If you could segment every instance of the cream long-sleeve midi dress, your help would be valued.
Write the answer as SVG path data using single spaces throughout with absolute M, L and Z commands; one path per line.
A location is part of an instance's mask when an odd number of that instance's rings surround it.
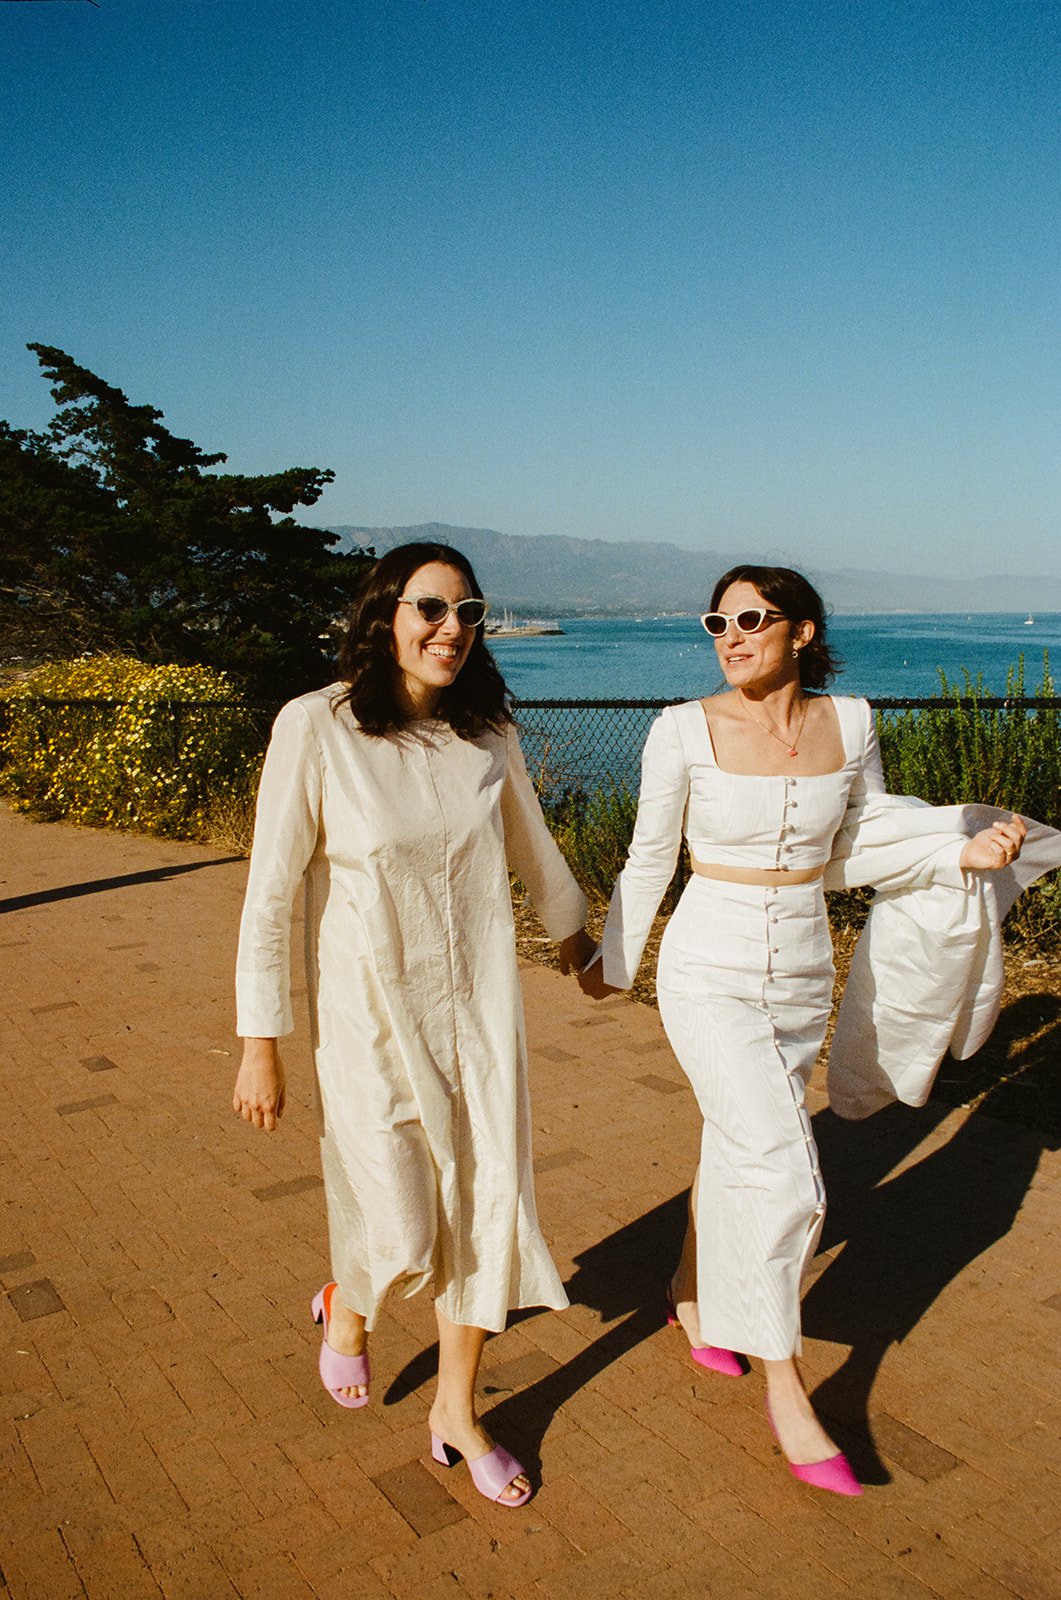
M 703 1341 L 767 1359 L 787 1359 L 800 1349 L 799 1293 L 802 1270 L 815 1249 L 825 1211 L 825 1192 L 804 1094 L 828 1020 L 834 972 L 822 882 L 759 887 L 692 876 L 669 923 L 660 950 L 657 984 L 662 1022 L 704 1114 L 697 1214 L 699 1328 Z M 778 870 L 823 866 L 849 804 L 884 788 L 871 711 L 866 701 L 834 697 L 846 759 L 838 771 L 820 776 L 733 775 L 718 767 L 702 701 L 670 707 L 655 722 L 646 743 L 636 824 L 628 859 L 615 887 L 602 941 L 604 981 L 621 988 L 633 982 L 653 917 L 675 867 L 684 829 L 694 859 L 707 863 Z
M 563 939 L 584 925 L 585 902 L 544 822 L 514 730 L 461 740 L 443 721 L 420 721 L 396 736 L 370 737 L 359 729 L 338 684 L 291 701 L 277 718 L 264 766 L 237 963 L 238 1032 L 244 1037 L 280 1037 L 292 1031 L 289 954 L 292 907 L 301 881 L 306 891 L 306 963 L 322 1126 L 322 1153 L 333 1273 L 345 1303 L 374 1323 L 380 1301 L 391 1290 L 408 1296 L 430 1282 L 442 1312 L 452 1321 L 499 1331 L 510 1308 L 568 1303 L 538 1225 L 533 1185 L 527 1068 L 508 869 L 520 876 L 550 937 Z

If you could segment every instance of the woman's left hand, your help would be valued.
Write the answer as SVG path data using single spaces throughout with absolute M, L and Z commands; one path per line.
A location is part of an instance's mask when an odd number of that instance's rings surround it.
M 998 822 L 974 835 L 965 846 L 959 859 L 961 869 L 986 870 L 997 870 L 1009 865 L 1019 857 L 1027 831 L 1024 821 L 1015 814 L 1009 822 Z
M 596 948 L 595 942 L 584 928 L 569 936 L 559 944 L 559 959 L 561 972 L 566 975 L 572 972 L 578 973 L 594 953 Z
M 275 1131 L 284 1110 L 286 1096 L 285 1075 L 276 1039 L 247 1037 L 244 1041 L 243 1053 L 233 1094 L 233 1110 L 253 1126 L 271 1132 Z

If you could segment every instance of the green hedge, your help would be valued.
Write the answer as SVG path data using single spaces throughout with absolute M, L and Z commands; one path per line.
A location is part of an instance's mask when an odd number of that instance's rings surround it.
M 928 710 L 878 713 L 878 727 L 886 780 L 890 792 L 913 794 L 933 804 L 980 802 L 1005 807 L 1061 828 L 1061 714 L 1056 707 L 1041 706 L 1030 712 L 983 706 L 987 693 L 981 681 L 966 674 L 961 684 L 951 682 L 941 673 L 941 697 L 951 703 Z M 1023 658 L 1008 674 L 1006 696 L 1016 700 L 1025 697 Z M 1033 695 L 1044 700 L 1056 695 L 1048 658 L 1044 657 L 1043 679 Z
M 1056 707 L 1042 706 L 1030 711 L 986 707 L 980 703 L 988 694 L 980 680 L 965 674 L 961 684 L 950 682 L 941 671 L 941 693 L 950 705 L 918 711 L 878 713 L 878 729 L 888 791 L 916 795 L 932 804 L 984 803 L 1004 807 L 1061 829 L 1061 714 Z M 1026 940 L 1054 943 L 1061 937 L 1061 875 L 1054 873 L 1041 880 L 1022 896 L 1006 924 L 1009 934 Z M 1006 696 L 1021 699 L 1025 694 L 1023 658 L 1008 674 Z M 1057 693 L 1044 655 L 1043 678 L 1034 695 L 1044 699 Z
M 625 861 L 636 814 L 637 798 L 624 784 L 602 788 L 585 795 L 578 791 L 564 790 L 542 797 L 546 818 L 570 866 L 586 893 L 592 897 L 607 898 Z

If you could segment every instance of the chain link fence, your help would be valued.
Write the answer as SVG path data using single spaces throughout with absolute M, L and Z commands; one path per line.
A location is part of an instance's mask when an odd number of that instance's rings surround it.
M 513 708 L 527 767 L 540 795 L 552 797 L 586 792 L 599 787 L 626 787 L 636 792 L 639 780 L 641 750 L 653 721 L 668 701 L 519 702 Z
M 528 768 L 538 790 L 545 794 L 586 792 L 601 787 L 638 788 L 641 752 L 651 723 L 664 707 L 677 702 L 667 699 L 636 700 L 528 700 L 515 702 L 513 708 Z M 15 696 L 0 699 L 0 762 L 7 732 L 14 717 L 33 723 L 43 743 L 61 726 L 64 738 L 87 745 L 127 702 L 102 698 L 72 700 Z M 153 715 L 168 726 L 172 757 L 179 758 L 188 724 L 201 725 L 204 718 L 232 719 L 236 713 L 251 751 L 264 751 L 279 704 L 215 701 L 151 701 Z M 999 712 L 1023 716 L 1061 709 L 1061 697 L 1015 698 L 964 696 L 958 698 L 886 698 L 874 702 L 879 721 L 886 725 L 896 714 L 911 711 L 960 709 L 968 718 L 984 718 Z
M 675 700 L 647 700 L 521 701 L 513 706 L 529 771 L 540 793 L 551 799 L 588 793 L 600 788 L 626 788 L 636 793 L 639 782 L 641 751 L 653 719 Z M 1061 709 L 1061 697 L 1013 698 L 962 695 L 959 700 L 952 698 L 884 698 L 873 702 L 882 730 L 907 712 L 954 710 L 959 706 L 963 716 L 973 721 L 985 721 L 1000 714 L 1024 716 Z

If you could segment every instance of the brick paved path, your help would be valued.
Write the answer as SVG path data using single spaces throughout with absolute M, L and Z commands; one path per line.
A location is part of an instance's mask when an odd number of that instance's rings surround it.
M 233 1058 L 229 970 L 245 866 L 202 848 L 25 822 L 0 811 L 3 1232 L 1 1236 L 3 1599 L 382 1600 L 743 1597 L 1004 1600 L 1061 1598 L 1059 1391 L 1061 1160 L 1029 1132 L 931 1106 L 845 1127 L 814 1101 L 832 1208 L 806 1300 L 807 1370 L 820 1407 L 871 1487 L 855 1502 L 800 1487 L 786 1474 L 763 1421 L 761 1376 L 727 1380 L 693 1367 L 659 1313 L 696 1146 L 694 1107 L 651 1010 L 615 999 L 596 1010 L 552 971 L 525 966 L 541 1213 L 574 1303 L 569 1313 L 527 1315 L 487 1345 L 482 1384 L 491 1425 L 543 1485 L 525 1511 L 494 1509 L 474 1493 L 465 1472 L 424 1464 L 434 1325 L 427 1297 L 395 1303 L 375 1339 L 373 1404 L 356 1414 L 334 1406 L 319 1387 L 308 1299 L 326 1274 L 322 1202 L 303 1051 L 288 1050 L 294 1094 L 282 1132 L 271 1139 L 236 1122 L 228 1108 Z

